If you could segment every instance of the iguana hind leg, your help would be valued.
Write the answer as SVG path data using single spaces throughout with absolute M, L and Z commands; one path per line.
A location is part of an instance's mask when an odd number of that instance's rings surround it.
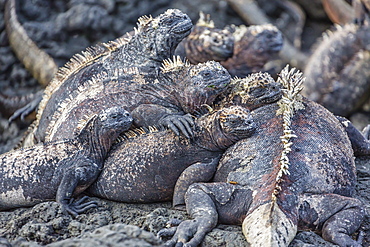
M 364 211 L 362 202 L 357 199 L 334 194 L 329 194 L 313 195 L 307 194 L 300 197 L 299 215 L 300 219 L 299 227 L 302 229 L 309 228 L 318 230 L 322 232 L 322 237 L 326 240 L 341 246 L 361 246 L 361 244 L 350 237 L 359 227 L 364 218 Z
M 186 246 L 198 246 L 203 240 L 206 234 L 212 230 L 218 223 L 233 224 L 241 224 L 250 205 L 252 200 L 252 191 L 241 186 L 225 183 L 197 183 L 190 186 L 185 196 L 186 207 L 188 212 L 193 219 L 184 221 L 179 224 L 172 238 L 164 246 L 177 246 L 186 243 Z M 167 231 L 163 230 L 159 235 L 163 234 Z M 173 228 L 169 230 L 173 233 Z

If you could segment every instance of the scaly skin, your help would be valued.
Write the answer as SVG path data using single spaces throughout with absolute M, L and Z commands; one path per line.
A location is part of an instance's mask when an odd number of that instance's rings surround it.
M 102 168 L 104 160 L 111 146 L 120 133 L 127 130 L 131 126 L 133 119 L 131 115 L 125 110 L 119 107 L 115 107 L 107 109 L 87 120 L 87 122 L 84 126 L 77 129 L 79 132 L 73 139 L 69 139 L 37 145 L 29 148 L 17 150 L 0 155 L 0 210 L 5 210 L 18 207 L 31 206 L 44 201 L 51 200 L 55 200 L 63 205 L 66 210 L 74 216 L 92 207 L 96 206 L 94 202 L 88 202 L 84 203 L 85 198 L 75 202 L 71 196 L 77 196 L 91 184 L 97 177 Z
M 186 38 L 180 43 L 174 53 L 182 57 L 186 57 L 191 63 L 195 64 L 212 60 L 220 62 L 221 61 L 225 61 L 233 55 L 234 41 L 234 37 L 229 27 L 225 27 L 224 29 L 220 29 L 216 28 L 212 20 L 210 20 L 210 16 L 200 12 L 200 18 L 197 23 L 193 28 L 192 31 L 187 38 Z
M 196 246 L 201 243 L 206 233 L 214 228 L 217 223 L 228 224 L 242 224 L 245 237 L 250 246 L 288 246 L 298 230 L 311 230 L 321 232 L 324 239 L 340 246 L 362 246 L 350 237 L 359 227 L 364 217 L 363 204 L 358 200 L 352 197 L 356 182 L 356 172 L 351 141 L 361 140 L 369 144 L 369 140 L 364 140 L 364 136 L 349 138 L 345 129 L 335 116 L 318 104 L 303 98 L 300 94 L 301 73 L 296 73 L 285 68 L 280 75 L 280 81 L 284 86 L 284 95 L 282 100 L 277 103 L 267 104 L 253 110 L 251 114 L 257 125 L 257 132 L 249 138 L 241 140 L 226 151 L 220 161 L 212 183 L 196 183 L 189 187 L 185 197 L 187 211 L 194 219 L 180 223 L 173 237 L 166 245 L 171 247 L 180 242 L 185 243 L 189 246 Z M 167 232 L 162 230 L 161 236 Z
M 101 74 L 90 81 L 85 82 L 85 85 L 71 93 L 69 98 L 60 103 L 63 106 L 56 110 L 54 114 L 50 116 L 53 119 L 47 127 L 45 133 L 41 131 L 43 129 L 37 129 L 36 136 L 40 141 L 49 141 L 64 138 L 68 138 L 80 119 L 85 115 L 95 113 L 103 109 L 107 106 L 121 106 L 128 110 L 133 116 L 135 120 L 134 123 L 136 127 L 159 125 L 171 128 L 177 135 L 181 132 L 190 138 L 192 134 L 191 126 L 193 122 L 192 118 L 186 113 L 193 113 L 204 104 L 210 105 L 215 99 L 225 88 L 230 81 L 230 76 L 225 68 L 216 62 L 209 62 L 196 65 L 192 65 L 182 62 L 179 58 L 172 61 L 167 59 L 162 71 L 156 81 L 152 82 L 147 82 L 140 76 L 128 76 L 123 70 L 117 70 L 114 75 Z
M 144 76 L 147 81 L 154 81 L 159 73 L 162 61 L 172 56 L 178 43 L 190 33 L 192 25 L 191 21 L 187 15 L 178 10 L 171 9 L 155 18 L 145 16 L 138 19 L 139 23 L 134 35 L 127 39 L 123 38 L 119 38 L 114 41 L 88 48 L 80 54 L 76 54 L 65 66 L 60 68 L 48 87 L 45 89 L 42 101 L 40 103 L 33 129 L 29 130 L 28 137 L 31 141 L 30 143 L 44 141 L 44 134 L 50 123 L 54 119 L 50 118 L 61 105 L 62 102 L 71 97 L 70 93 L 76 90 L 94 77 L 105 73 L 109 76 L 114 75 L 115 71 L 121 69 L 126 71 L 126 73 L 139 73 Z M 33 136 L 36 130 L 39 136 L 35 140 Z
M 357 23 L 346 23 L 343 27 L 337 26 L 335 30 L 327 32 L 323 39 L 316 47 L 307 63 L 304 73 L 307 78 L 303 94 L 311 100 L 318 102 L 337 115 L 348 116 L 361 107 L 369 99 L 370 91 L 370 26 L 368 21 L 364 21 L 363 16 L 364 9 L 357 14 Z
M 237 27 L 234 33 L 235 39 L 233 55 L 232 57 L 225 61 L 221 62 L 221 64 L 226 67 L 232 76 L 237 76 L 242 78 L 254 72 L 262 71 L 265 64 L 275 56 L 282 49 L 283 41 L 283 37 L 280 31 L 274 26 L 270 24 L 260 25 L 245 27 L 244 25 Z
M 141 133 L 144 130 L 128 133 L 124 133 L 126 138 L 113 146 L 104 164 L 104 168 L 98 179 L 88 190 L 90 194 L 107 199 L 123 202 L 138 202 L 142 203 L 166 201 L 171 201 L 175 189 L 177 195 L 173 204 L 182 204 L 187 187 L 194 182 L 207 181 L 211 179 L 216 169 L 219 160 L 224 150 L 242 138 L 250 136 L 254 131 L 254 124 L 247 111 L 240 107 L 225 108 L 202 116 L 195 120 L 194 137 L 190 140 L 182 136 L 175 136 L 173 132 L 166 130 L 159 131 L 157 130 Z

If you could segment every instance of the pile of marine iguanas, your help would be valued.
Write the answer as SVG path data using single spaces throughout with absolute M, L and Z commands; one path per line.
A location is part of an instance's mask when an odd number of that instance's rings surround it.
M 55 63 L 42 96 L 31 102 L 31 109 L 38 105 L 36 118 L 22 140 L 15 149 L 0 156 L 0 211 L 29 206 L 49 200 L 57 200 L 69 214 L 76 216 L 96 206 L 85 194 L 119 202 L 140 203 L 172 201 L 174 208 L 186 208 L 191 220 L 173 222 L 172 227 L 161 230 L 158 235 L 167 241 L 165 246 L 199 246 L 207 233 L 220 223 L 242 225 L 243 233 L 250 246 L 288 246 L 299 230 L 318 231 L 324 239 L 340 246 L 361 246 L 361 237 L 356 240 L 351 237 L 359 228 L 366 214 L 363 203 L 353 196 L 356 184 L 355 157 L 370 155 L 369 127 L 362 134 L 346 119 L 335 115 L 324 107 L 302 95 L 304 85 L 309 85 L 306 91 L 313 90 L 315 83 L 327 83 L 335 96 L 338 89 L 334 84 L 354 79 L 357 87 L 369 87 L 369 38 L 368 0 L 354 1 L 356 12 L 355 22 L 335 31 L 325 39 L 322 46 L 345 46 L 334 50 L 318 48 L 317 55 L 310 60 L 306 71 L 308 80 L 298 69 L 286 66 L 275 79 L 267 72 L 260 72 L 272 54 L 280 51 L 283 44 L 282 34 L 276 27 L 269 25 L 216 28 L 208 16 L 201 14 L 200 20 L 194 28 L 188 16 L 177 9 L 170 9 L 155 18 L 146 16 L 141 17 L 135 30 L 113 41 L 90 47 L 75 56 L 55 73 Z M 8 37 L 34 46 L 16 21 L 14 0 L 6 2 Z M 358 99 L 351 107 L 345 101 L 347 93 L 339 101 L 352 109 L 365 100 L 354 90 L 349 100 Z M 327 91 L 319 97 L 319 91 L 307 95 L 330 101 Z M 338 68 L 338 59 L 346 59 L 351 61 L 346 68 Z M 344 33 L 351 33 L 353 43 L 345 43 L 340 37 L 349 37 Z M 325 82 L 325 70 L 337 76 Z M 319 80 L 318 68 L 323 71 Z

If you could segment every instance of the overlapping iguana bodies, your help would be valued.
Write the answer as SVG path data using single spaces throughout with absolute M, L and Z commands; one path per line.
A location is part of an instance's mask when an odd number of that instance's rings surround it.
M 95 202 L 84 202 L 85 197 L 81 200 L 75 201 L 72 197 L 78 195 L 90 185 L 97 177 L 102 168 L 104 160 L 112 144 L 121 132 L 128 130 L 132 123 L 133 118 L 127 111 L 120 107 L 113 107 L 105 110 L 86 119 L 86 123 L 82 123 L 76 130 L 77 134 L 74 138 L 58 141 L 39 144 L 28 148 L 16 150 L 0 155 L 0 210 L 5 210 L 18 207 L 31 206 L 44 201 L 51 200 L 55 200 L 63 205 L 70 214 L 76 215 L 94 206 Z
M 121 141 L 113 146 L 104 164 L 104 169 L 95 183 L 88 189 L 88 193 L 111 200 L 123 202 L 150 202 L 171 201 L 176 183 L 177 199 L 182 201 L 187 187 L 194 182 L 209 181 L 217 167 L 218 161 L 225 149 L 241 139 L 252 135 L 255 129 L 253 121 L 249 116 L 249 111 L 237 106 L 232 106 L 201 116 L 195 120 L 194 135 L 192 139 L 188 139 L 181 135 L 176 137 L 173 132 L 168 130 L 152 130 L 146 131 L 142 129 L 127 132 L 122 136 Z M 175 183 L 180 176 L 179 182 Z
M 175 49 L 179 42 L 190 33 L 192 25 L 188 16 L 180 11 L 175 9 L 169 9 L 164 13 L 155 18 L 145 16 L 140 18 L 135 34 L 127 39 L 125 38 L 119 38 L 114 41 L 88 48 L 80 54 L 76 54 L 65 66 L 60 68 L 48 87 L 45 90 L 44 95 L 37 112 L 36 120 L 33 125 L 30 135 L 34 135 L 36 143 L 44 141 L 45 133 L 50 123 L 53 119 L 51 117 L 57 109 L 62 107 L 62 102 L 71 97 L 71 93 L 84 85 L 94 77 L 103 74 L 113 77 L 118 69 L 126 71 L 127 74 L 134 73 L 139 73 L 144 77 L 146 81 L 151 82 L 155 80 L 160 72 L 160 67 L 163 60 L 172 57 Z
M 323 107 L 302 97 L 299 93 L 302 85 L 302 74 L 286 68 L 281 72 L 279 80 L 284 86 L 282 99 L 275 103 L 265 105 L 253 110 L 251 114 L 256 123 L 257 129 L 254 135 L 238 142 L 226 151 L 220 161 L 212 183 L 196 183 L 190 186 L 185 197 L 187 210 L 194 219 L 180 223 L 173 237 L 166 245 L 173 246 L 179 241 L 191 246 L 197 246 L 202 240 L 207 232 L 214 228 L 218 222 L 225 224 L 242 224 L 245 237 L 250 246 L 288 246 L 298 231 L 308 229 L 320 232 L 324 239 L 340 246 L 362 246 L 350 236 L 358 229 L 364 217 L 363 205 L 359 200 L 351 197 L 355 189 L 356 179 L 356 171 L 354 163 L 354 151 L 352 147 L 364 146 L 364 149 L 356 149 L 357 155 L 370 153 L 369 142 L 350 124 L 345 128 L 335 116 Z M 347 136 L 347 130 L 357 135 Z M 168 231 L 161 231 L 162 236 Z M 356 145 L 360 143 L 367 145 Z
M 315 49 L 307 63 L 304 73 L 307 79 L 305 88 L 303 92 L 309 99 L 318 102 L 337 115 L 348 116 L 352 113 L 360 108 L 364 103 L 370 99 L 370 29 L 368 9 L 359 1 L 352 2 L 359 4 L 360 10 L 356 11 L 356 23 L 348 23 L 342 26 L 337 25 L 333 31 L 329 31 L 325 33 L 321 42 L 317 44 Z
M 195 113 L 198 108 L 205 104 L 211 104 L 215 99 L 226 87 L 230 80 L 230 76 L 225 68 L 218 63 L 212 61 L 195 65 L 184 62 L 178 57 L 171 60 L 165 60 L 162 71 L 158 76 L 158 79 L 152 82 L 147 81 L 139 75 L 135 77 L 127 76 L 124 70 L 119 69 L 113 74 L 101 73 L 72 92 L 68 98 L 61 102 L 61 106 L 50 116 L 51 120 L 46 127 L 37 129 L 36 137 L 41 140 L 49 141 L 69 137 L 81 117 L 85 115 L 95 113 L 109 106 L 121 106 L 128 110 L 134 117 L 135 127 L 155 125 L 159 124 L 170 128 L 178 134 L 182 132 L 189 138 L 192 134 L 191 126 L 193 122 L 192 117 L 184 114 Z M 41 132 L 43 128 L 47 132 Z
M 222 29 L 216 28 L 214 22 L 210 19 L 210 15 L 207 15 L 200 11 L 200 17 L 198 21 L 192 30 L 188 37 L 181 41 L 174 53 L 182 57 L 186 57 L 191 63 L 195 64 L 212 60 L 220 62 L 220 61 L 224 61 L 229 58 L 233 55 L 234 41 L 234 37 L 229 27 L 226 27 Z
M 243 25 L 236 27 L 233 34 L 235 38 L 233 56 L 225 61 L 220 63 L 227 69 L 232 76 L 237 76 L 242 78 L 254 72 L 263 71 L 263 68 L 266 63 L 274 58 L 282 48 L 283 42 L 283 37 L 281 32 L 274 26 L 270 24 L 266 24 L 264 25 L 256 25 L 247 27 Z

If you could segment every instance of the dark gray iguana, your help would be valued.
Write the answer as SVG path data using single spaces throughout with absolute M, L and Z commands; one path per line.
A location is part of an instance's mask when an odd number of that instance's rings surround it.
M 214 22 L 210 19 L 210 15 L 207 15 L 200 11 L 200 17 L 198 21 L 194 26 L 189 36 L 182 40 L 176 49 L 175 54 L 182 57 L 186 57 L 191 63 L 195 64 L 212 60 L 220 62 L 225 60 L 233 56 L 234 41 L 234 37 L 229 27 L 228 26 L 222 29 L 216 28 Z
M 100 74 L 105 74 L 112 77 L 118 69 L 126 70 L 126 73 L 135 72 L 145 77 L 145 81 L 154 81 L 160 72 L 160 67 L 163 60 L 172 57 L 175 49 L 179 42 L 190 33 L 192 25 L 191 21 L 187 15 L 176 9 L 169 9 L 164 13 L 155 18 L 144 16 L 139 19 L 137 28 L 134 35 L 127 38 L 119 38 L 108 43 L 101 44 L 88 48 L 80 54 L 74 55 L 69 62 L 59 69 L 51 82 L 45 90 L 43 98 L 39 105 L 36 118 L 29 132 L 31 143 L 44 141 L 46 130 L 53 119 L 51 117 L 57 109 L 63 105 L 60 103 L 70 98 L 72 92 L 76 90 L 94 77 Z
M 250 246 L 287 246 L 299 230 L 311 230 L 321 232 L 324 239 L 340 246 L 362 246 L 359 242 L 352 239 L 350 235 L 358 229 L 364 217 L 363 204 L 357 199 L 351 197 L 355 189 L 356 179 L 356 171 L 354 161 L 354 146 L 357 155 L 370 153 L 370 143 L 347 121 L 347 128 L 330 112 L 318 104 L 303 98 L 300 94 L 302 79 L 302 74 L 286 68 L 281 72 L 279 80 L 284 85 L 284 94 L 282 99 L 276 103 L 264 105 L 252 111 L 251 114 L 257 125 L 256 133 L 249 138 L 241 140 L 226 151 L 220 161 L 212 183 L 196 183 L 190 186 L 185 197 L 187 211 L 194 219 L 182 222 L 176 229 L 163 230 L 160 235 L 164 235 L 168 232 L 174 233 L 173 238 L 167 242 L 167 246 L 173 246 L 180 241 L 188 246 L 197 246 L 203 239 L 206 233 L 213 229 L 217 223 L 230 224 L 242 224 L 245 237 Z M 357 142 L 365 145 L 352 145 Z M 347 132 L 354 135 L 349 138 Z M 355 147 L 363 147 L 362 150 Z
M 90 118 L 76 130 L 77 134 L 73 139 L 69 139 L 37 145 L 24 149 L 20 149 L 0 155 L 0 210 L 5 210 L 18 207 L 31 206 L 44 201 L 51 200 L 55 200 L 63 205 L 70 214 L 76 215 L 90 208 L 95 206 L 95 202 L 85 202 L 85 197 L 80 200 L 75 201 L 72 197 L 76 196 L 88 187 L 97 177 L 102 168 L 104 160 L 112 144 L 121 132 L 126 131 L 132 124 L 133 118 L 127 111 L 120 107 L 109 108 Z
M 265 64 L 276 56 L 283 46 L 283 37 L 281 32 L 274 26 L 270 24 L 263 25 L 255 25 L 247 27 L 243 25 L 235 27 L 235 30 L 233 34 L 235 38 L 233 56 L 225 61 L 220 62 L 229 72 L 233 76 L 244 77 L 254 72 L 262 71 Z
M 358 4 L 360 8 L 356 13 L 356 17 L 353 23 L 347 23 L 342 26 L 336 25 L 335 30 L 327 31 L 316 47 L 309 59 L 305 68 L 304 73 L 307 79 L 303 94 L 311 100 L 320 103 L 335 114 L 344 116 L 348 116 L 355 111 L 362 107 L 370 98 L 370 34 L 369 11 L 360 1 L 352 1 Z M 370 6 L 370 1 L 367 1 Z
M 103 170 L 96 182 L 89 187 L 88 193 L 103 198 L 123 202 L 150 202 L 171 201 L 175 185 L 179 198 L 183 197 L 187 187 L 193 182 L 208 181 L 212 178 L 213 173 L 224 150 L 239 140 L 248 137 L 253 134 L 255 127 L 253 121 L 249 116 L 249 111 L 237 106 L 232 106 L 201 116 L 195 120 L 194 135 L 191 140 L 181 135 L 176 137 L 173 132 L 168 130 L 157 130 L 145 131 L 141 129 L 123 133 L 121 141 L 113 146 L 105 161 Z M 180 182 L 176 183 L 179 177 Z
M 134 117 L 134 123 L 136 127 L 156 125 L 161 125 L 174 130 L 176 134 L 182 133 L 189 138 L 192 134 L 191 126 L 194 120 L 187 113 L 195 113 L 198 108 L 205 104 L 210 105 L 225 88 L 230 81 L 230 76 L 225 68 L 218 63 L 212 61 L 195 65 L 184 62 L 178 57 L 171 60 L 164 60 L 162 71 L 154 82 L 148 82 L 139 75 L 132 77 L 127 75 L 124 70 L 118 69 L 113 74 L 101 73 L 91 79 L 72 92 L 68 98 L 61 102 L 61 106 L 50 116 L 51 120 L 44 133 L 38 128 L 37 136 L 42 134 L 43 140 L 48 141 L 69 137 L 82 116 L 98 112 L 109 106 L 121 106 L 128 110 Z

